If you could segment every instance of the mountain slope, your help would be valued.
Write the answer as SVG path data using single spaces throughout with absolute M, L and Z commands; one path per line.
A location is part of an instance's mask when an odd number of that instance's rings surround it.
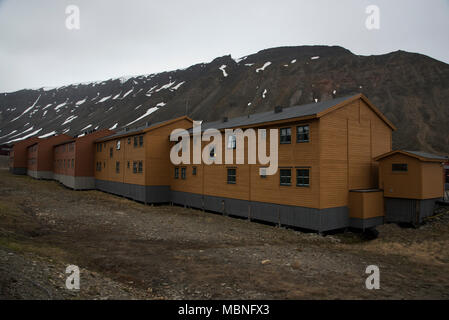
M 196 120 L 217 120 L 225 116 L 231 117 L 273 109 L 277 105 L 289 106 L 324 100 L 360 92 L 364 93 L 398 128 L 393 137 L 394 148 L 417 149 L 430 152 L 449 153 L 449 110 L 447 106 L 449 99 L 449 65 L 423 55 L 399 51 L 379 56 L 358 56 L 341 47 L 316 46 L 270 48 L 237 60 L 227 56 L 219 57 L 209 63 L 197 64 L 183 70 L 67 86 L 53 89 L 24 90 L 0 94 L 0 143 L 10 143 L 30 135 L 44 136 L 55 132 L 76 135 L 90 129 L 133 127 L 186 114 Z

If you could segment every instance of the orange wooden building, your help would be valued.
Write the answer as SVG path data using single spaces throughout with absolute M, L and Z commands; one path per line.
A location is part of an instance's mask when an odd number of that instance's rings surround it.
M 17 142 L 13 145 L 9 155 L 9 166 L 10 172 L 14 174 L 25 175 L 27 174 L 28 160 L 28 146 L 34 144 L 38 141 L 38 137 L 31 137 L 27 139 Z
M 78 190 L 95 189 L 95 173 L 94 162 L 95 150 L 94 141 L 98 139 L 115 133 L 111 130 L 103 129 L 105 130 L 96 131 L 89 133 L 81 137 L 66 140 L 54 146 L 53 153 L 54 162 L 53 167 L 54 179 L 66 186 L 73 189 Z
M 32 144 L 27 147 L 27 174 L 32 177 L 38 179 L 53 179 L 53 146 L 61 142 L 66 140 L 71 139 L 71 137 L 62 133 L 61 135 L 56 135 L 46 138 L 39 138 Z
M 126 129 L 113 135 L 95 140 L 95 185 L 97 189 L 129 198 L 146 203 L 168 203 L 170 199 L 170 151 L 169 136 L 172 130 L 179 128 L 187 129 L 192 127 L 192 120 L 185 116 L 175 119 L 153 124 L 148 126 L 131 130 Z
M 395 150 L 378 156 L 374 159 L 379 162 L 379 185 L 383 190 L 383 194 L 385 198 L 385 215 L 386 221 L 397 222 L 407 222 L 415 224 L 421 223 L 424 218 L 433 215 L 435 203 L 443 197 L 444 193 L 444 169 L 443 164 L 447 159 L 446 157 L 415 151 L 411 151 Z
M 356 212 L 359 208 L 349 206 L 349 194 L 351 190 L 367 189 L 378 192 L 378 164 L 373 158 L 392 150 L 392 132 L 396 127 L 364 96 L 359 94 L 353 96 L 339 98 L 327 101 L 282 109 L 214 122 L 202 124 L 202 130 L 213 128 L 220 130 L 231 128 L 277 129 L 279 133 L 279 169 L 275 175 L 260 175 L 259 170 L 262 166 L 258 164 L 215 165 L 188 165 L 172 166 L 170 181 L 172 201 L 179 204 L 232 215 L 321 231 L 343 228 L 349 226 L 367 228 L 383 223 L 383 211 L 379 209 L 366 215 Z M 223 141 L 222 146 L 223 152 L 229 146 Z M 269 137 L 267 133 L 266 141 L 268 151 Z

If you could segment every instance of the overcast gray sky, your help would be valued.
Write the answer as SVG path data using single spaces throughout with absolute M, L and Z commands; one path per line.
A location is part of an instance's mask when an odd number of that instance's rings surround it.
M 0 0 L 0 92 L 14 91 L 23 88 L 36 88 L 44 86 L 58 86 L 73 83 L 108 79 L 125 75 L 136 75 L 184 68 L 196 63 L 208 62 L 216 57 L 230 54 L 235 58 L 271 47 L 321 44 L 326 45 L 340 45 L 360 55 L 381 54 L 401 50 L 421 53 L 449 64 L 449 0 L 372 0 L 308 0 L 256 0 L 170 0 L 77 0 Z M 368 14 L 364 11 L 368 5 L 377 5 L 380 10 L 380 30 L 369 30 L 364 26 Z M 70 30 L 66 28 L 66 5 L 77 5 L 80 10 L 80 30 Z

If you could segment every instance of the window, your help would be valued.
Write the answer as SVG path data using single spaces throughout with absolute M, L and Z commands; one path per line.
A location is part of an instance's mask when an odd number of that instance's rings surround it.
M 137 162 L 133 161 L 133 173 L 137 173 Z
M 71 162 L 71 168 L 74 168 L 74 159 L 72 159 Z
M 192 170 L 192 175 L 196 176 L 197 172 L 197 167 L 193 167 Z
M 64 169 L 66 166 L 66 160 L 64 158 Z
M 134 139 L 134 147 L 137 147 L 138 143 L 137 136 L 135 136 Z
M 138 173 L 142 173 L 143 171 L 143 161 L 139 161 L 138 164 Z
M 117 140 L 116 145 L 116 150 L 120 150 L 120 146 L 121 142 L 120 140 Z
M 296 127 L 297 131 L 297 142 L 300 143 L 305 142 L 309 142 L 309 125 L 301 125 L 303 126 L 298 126 Z
M 96 165 L 96 170 L 100 172 L 101 170 L 101 166 L 102 168 L 101 163 L 102 162 L 97 162 Z
M 230 149 L 236 149 L 236 136 L 234 135 L 229 135 L 228 137 L 228 141 L 227 148 Z
M 291 142 L 291 128 L 289 127 L 287 128 L 281 128 L 280 131 L 280 143 L 283 144 L 290 144 Z
M 117 174 L 120 173 L 120 163 L 118 160 L 116 163 L 116 172 Z
M 227 183 L 230 184 L 236 184 L 236 168 L 228 168 L 227 171 Z
M 114 157 L 113 156 L 113 149 L 111 146 L 110 151 L 110 158 Z
M 130 161 L 127 161 L 127 167 L 129 170 L 130 166 Z
M 395 172 L 406 172 L 408 171 L 408 167 L 407 164 L 401 163 L 395 163 L 393 164 L 392 165 L 392 171 Z
M 186 169 L 187 168 L 183 167 L 181 169 L 181 179 L 185 180 L 186 178 Z
M 291 169 L 280 169 L 280 185 L 290 186 L 291 184 Z
M 103 166 L 105 169 L 106 165 L 106 162 L 103 162 Z
M 127 140 L 128 142 L 129 145 L 131 142 L 131 138 L 129 136 Z
M 142 147 L 143 145 L 143 136 L 139 136 L 139 147 Z
M 260 168 L 259 173 L 261 178 L 266 178 L 266 168 Z
M 174 169 L 174 178 L 177 179 L 179 178 L 179 169 L 180 168 L 176 167 Z
M 308 186 L 310 185 L 309 176 L 309 169 L 307 168 L 303 168 L 301 169 L 297 169 L 296 172 L 296 186 Z

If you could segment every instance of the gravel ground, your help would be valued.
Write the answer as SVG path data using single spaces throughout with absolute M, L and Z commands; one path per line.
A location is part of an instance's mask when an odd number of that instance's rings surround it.
M 343 232 L 325 236 L 288 229 L 176 206 L 149 206 L 97 191 L 72 191 L 53 181 L 38 181 L 25 176 L 14 176 L 0 169 L 0 298 L 5 299 L 449 299 L 449 214 L 447 209 L 441 208 L 436 216 L 417 229 L 400 227 L 394 224 L 383 225 L 378 228 L 380 235 L 376 240 L 366 241 L 360 233 Z M 65 288 L 65 267 L 72 264 L 79 266 L 81 270 L 80 291 L 71 291 Z M 372 263 L 380 268 L 380 290 L 367 290 L 365 268 Z

